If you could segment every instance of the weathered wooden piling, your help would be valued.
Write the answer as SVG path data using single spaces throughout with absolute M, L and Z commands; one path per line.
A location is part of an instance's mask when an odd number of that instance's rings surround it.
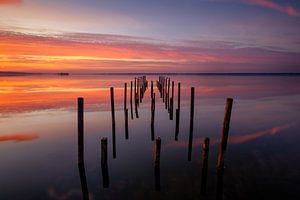
M 133 85 L 133 81 L 131 81 L 130 84 L 130 105 L 131 115 L 131 119 L 133 119 L 133 106 L 132 97 L 133 87 L 132 89 Z
M 173 120 L 173 110 L 172 110 L 174 105 L 174 81 L 172 81 L 171 92 L 171 97 L 173 101 L 173 102 L 170 102 L 170 109 L 171 117 Z
M 77 100 L 78 106 L 78 140 L 78 161 L 79 163 L 83 163 L 84 161 L 84 99 L 81 97 L 80 96 Z
M 171 97 L 170 100 L 170 105 L 169 116 L 170 120 L 173 120 L 173 97 Z
M 167 91 L 168 85 L 168 78 L 166 78 L 165 81 L 165 109 L 169 108 L 167 107 L 168 105 L 168 89 Z
M 84 162 L 79 162 L 78 165 L 80 179 L 81 187 L 82 192 L 83 200 L 89 200 L 89 194 L 87 182 L 85 170 L 85 167 Z
M 114 89 L 112 86 L 110 89 L 111 101 L 111 105 L 112 121 L 112 134 L 113 150 L 113 158 L 116 158 L 116 142 L 115 127 L 115 113 L 114 98 Z
M 153 96 L 151 100 L 151 139 L 153 142 L 154 138 L 154 128 L 155 112 L 155 93 L 153 93 Z
M 180 109 L 180 102 L 181 90 L 180 92 L 181 88 L 181 84 L 182 83 L 178 82 L 178 95 L 177 93 L 178 97 L 178 102 L 177 100 L 178 106 L 179 111 Z
M 165 93 L 165 84 L 164 77 L 162 77 L 162 81 L 161 85 L 162 83 L 161 89 L 162 87 L 162 95 L 161 96 L 164 103 Z
M 207 194 L 206 193 L 207 180 L 208 168 L 208 164 L 209 148 L 210 139 L 206 137 L 202 146 L 202 167 L 201 184 L 201 188 L 200 193 L 203 195 Z
M 151 98 L 153 98 L 153 81 L 151 79 Z
M 107 156 L 108 158 L 107 153 L 107 138 L 102 138 L 101 141 L 101 166 L 102 172 L 103 186 L 104 188 L 108 188 L 109 186 L 109 182 L 108 167 Z
M 138 98 L 137 104 L 139 107 L 140 95 L 140 77 L 138 77 L 137 80 L 137 100 Z
M 194 94 L 195 90 L 193 86 L 191 89 L 191 97 L 190 114 L 190 120 L 189 135 L 188 152 L 188 158 L 189 162 L 191 160 L 192 152 L 193 135 L 193 131 L 194 115 Z
M 221 141 L 220 141 L 218 158 L 217 165 L 218 168 L 223 168 L 224 157 L 227 145 L 228 136 L 229 130 L 230 121 L 232 108 L 233 99 L 231 98 L 227 98 L 226 103 L 224 119 L 223 123 L 222 132 Z
M 125 116 L 125 139 L 128 139 L 129 135 L 128 137 L 128 110 L 127 108 L 124 112 Z
M 176 118 L 175 133 L 175 140 L 177 141 L 178 140 L 179 130 L 179 125 L 180 113 L 179 109 L 176 109 Z
M 124 110 L 128 109 L 127 108 L 127 83 L 124 83 Z
M 169 112 L 170 106 L 170 78 L 168 78 L 168 89 L 167 94 L 168 92 L 167 97 L 167 108 Z
M 136 118 L 139 118 L 138 109 L 138 101 L 139 101 L 137 97 L 137 93 L 134 95 L 136 96 L 135 101 L 135 110 Z
M 219 147 L 219 151 L 217 165 L 217 198 L 218 200 L 222 200 L 223 198 L 223 186 L 224 166 L 224 159 L 227 146 L 227 143 L 229 130 L 231 115 L 233 100 L 232 98 L 227 98 L 226 101 L 225 113 L 224 118 L 222 130 L 222 134 L 220 143 Z
M 161 139 L 159 136 L 156 140 L 156 144 L 155 159 L 155 167 L 154 165 L 155 173 L 155 189 L 156 191 L 160 191 L 160 164 L 160 160 L 161 144 Z

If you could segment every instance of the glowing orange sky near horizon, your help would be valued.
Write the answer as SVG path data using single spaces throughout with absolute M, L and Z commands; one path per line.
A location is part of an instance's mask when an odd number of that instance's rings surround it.
M 0 71 L 14 71 L 37 72 L 42 71 L 46 72 L 69 71 L 77 71 L 79 70 L 107 72 L 112 71 L 124 72 L 145 70 L 149 72 L 158 71 L 187 71 L 191 70 L 187 63 L 199 63 L 204 65 L 198 69 L 206 71 L 211 69 L 204 64 L 217 63 L 223 63 L 225 67 L 232 64 L 241 63 L 252 65 L 257 63 L 262 64 L 273 64 L 276 59 L 283 61 L 288 64 L 294 62 L 294 54 L 290 60 L 290 55 L 286 54 L 267 53 L 266 55 L 242 53 L 234 49 L 218 52 L 218 50 L 202 49 L 197 49 L 187 46 L 175 46 L 163 44 L 153 44 L 142 42 L 131 42 L 125 39 L 119 41 L 105 42 L 99 43 L 80 41 L 75 41 L 71 39 L 52 36 L 40 36 L 9 32 L 1 34 L 0 67 Z M 171 65 L 181 64 L 181 69 L 176 69 Z M 123 63 L 117 66 L 116 62 Z M 141 65 L 145 66 L 142 69 Z

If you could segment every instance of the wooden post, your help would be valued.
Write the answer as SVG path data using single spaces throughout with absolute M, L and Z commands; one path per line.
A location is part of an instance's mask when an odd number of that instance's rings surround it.
M 127 83 L 124 83 L 124 110 L 128 109 L 127 108 Z
M 140 77 L 138 77 L 137 80 L 137 97 L 138 101 L 137 104 L 139 107 L 140 95 Z
M 201 184 L 201 194 L 204 195 L 206 194 L 207 176 L 208 170 L 208 163 L 209 147 L 210 139 L 206 137 L 202 146 L 202 167 Z
M 188 160 L 191 161 L 192 151 L 193 135 L 193 131 L 194 115 L 194 91 L 195 91 L 193 86 L 191 89 L 191 99 L 190 116 L 190 120 L 189 135 L 188 152 Z
M 138 101 L 139 101 L 137 97 L 137 93 L 134 95 L 136 96 L 135 101 L 135 110 L 136 118 L 139 118 L 138 111 Z
M 165 109 L 169 108 L 167 107 L 168 105 L 168 95 L 167 91 L 168 85 L 168 78 L 166 78 L 165 83 Z
M 109 186 L 109 178 L 108 171 L 107 154 L 107 138 L 102 138 L 101 141 L 101 166 L 102 172 L 103 186 L 104 188 L 108 188 Z
M 133 81 L 131 81 L 130 84 L 130 102 L 131 116 L 132 121 L 133 119 L 133 108 L 132 99 L 132 95 L 133 89 L 132 91 L 133 87 L 132 89 L 133 85 Z
M 128 109 L 126 109 L 125 112 L 125 139 L 128 139 Z
M 165 84 L 164 77 L 162 77 L 162 86 L 161 84 L 162 92 L 162 96 L 161 94 L 162 98 L 162 99 L 164 103 L 165 94 L 164 96 L 165 92 L 165 86 L 164 82 Z
M 170 120 L 173 120 L 172 107 L 173 99 L 171 96 L 170 101 L 170 105 L 169 116 Z
M 173 110 L 174 100 L 174 81 L 172 81 L 171 93 L 172 97 L 171 95 L 173 102 L 172 103 L 170 102 L 171 103 L 170 108 L 170 112 L 172 117 L 171 117 L 173 120 L 173 112 L 172 108 Z
M 79 163 L 83 163 L 84 161 L 84 99 L 81 97 L 80 96 L 77 100 L 78 106 L 78 161 Z
M 228 137 L 229 129 L 231 114 L 233 99 L 231 98 L 227 98 L 226 103 L 224 119 L 223 123 L 222 134 L 220 143 L 219 148 L 219 152 L 217 166 L 219 168 L 223 168 L 224 157 L 226 150 Z
M 175 140 L 177 141 L 178 140 L 179 130 L 179 121 L 180 113 L 179 109 L 176 109 L 176 120 L 175 135 Z
M 155 189 L 156 191 L 160 191 L 160 160 L 161 144 L 161 139 L 159 136 L 156 140 L 156 144 L 155 159 L 155 168 L 154 166 L 155 170 Z
M 151 79 L 151 98 L 153 98 L 153 81 Z
M 178 109 L 180 110 L 180 100 L 181 92 L 180 91 L 181 87 L 181 83 L 179 81 L 178 83 L 178 103 L 177 101 L 178 105 Z
M 111 101 L 111 105 L 112 121 L 112 134 L 113 150 L 113 158 L 116 158 L 116 143 L 115 128 L 115 114 L 114 99 L 114 89 L 112 86 L 110 89 Z
M 141 84 L 140 91 L 140 97 L 139 102 L 142 103 L 143 93 L 143 87 L 142 89 L 143 86 Z
M 170 106 L 170 78 L 168 78 L 168 88 L 167 101 L 167 108 L 169 112 Z
M 227 98 L 226 103 L 225 112 L 222 130 L 222 135 L 219 147 L 219 151 L 217 165 L 217 198 L 218 200 L 222 200 L 223 198 L 223 186 L 224 166 L 224 160 L 227 144 L 231 115 L 233 99 L 231 98 Z

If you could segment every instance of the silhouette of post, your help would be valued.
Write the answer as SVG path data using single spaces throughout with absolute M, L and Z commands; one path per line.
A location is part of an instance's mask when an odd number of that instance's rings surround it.
M 165 81 L 165 109 L 169 108 L 167 107 L 168 105 L 168 96 L 167 92 L 168 84 L 168 78 L 166 78 Z
M 225 113 L 224 118 L 222 130 L 222 134 L 220 143 L 219 147 L 219 151 L 217 165 L 217 199 L 223 199 L 223 186 L 224 166 L 224 159 L 227 146 L 227 143 L 229 130 L 231 115 L 233 99 L 231 98 L 227 98 L 226 101 Z
M 107 156 L 108 158 L 107 153 L 107 138 L 102 138 L 101 141 L 101 167 L 102 171 L 103 185 L 104 188 L 108 188 L 109 186 L 109 180 L 108 169 Z
M 155 159 L 155 168 L 154 166 L 155 170 L 155 189 L 156 191 L 160 191 L 161 186 L 160 185 L 160 160 L 161 144 L 161 139 L 159 136 L 156 140 L 156 144 Z
M 176 109 L 176 119 L 175 134 L 175 140 L 177 141 L 178 140 L 179 130 L 179 125 L 180 113 L 179 109 Z
M 167 97 L 167 108 L 169 112 L 170 108 L 170 78 L 168 78 L 168 89 L 167 94 L 168 92 Z
M 217 163 L 218 168 L 223 167 L 224 157 L 227 145 L 228 136 L 229 130 L 230 121 L 232 108 L 233 99 L 231 98 L 227 98 L 226 103 L 224 119 L 223 123 L 222 134 L 220 143 L 219 148 L 218 162 Z
M 84 161 L 84 98 L 80 97 L 77 99 L 78 107 L 78 161 L 79 163 L 83 163 Z
M 132 97 L 133 87 L 132 89 L 133 85 L 133 81 L 131 81 L 130 84 L 130 103 L 131 115 L 131 119 L 133 119 L 133 110 Z
M 172 111 L 173 107 L 172 109 L 173 104 L 172 106 L 173 102 L 173 97 L 171 97 L 170 100 L 170 105 L 169 116 L 170 120 L 173 120 L 173 109 Z
M 129 135 L 128 137 L 128 109 L 126 109 L 125 112 L 125 139 L 128 139 Z
M 188 151 L 188 160 L 191 161 L 192 151 L 193 135 L 193 131 L 194 115 L 194 93 L 195 91 L 193 86 L 191 89 L 191 99 L 190 116 L 190 121 L 189 134 Z
M 151 139 L 153 142 L 154 138 L 154 127 L 155 111 L 155 93 L 153 93 L 153 96 L 151 100 Z
M 124 83 L 124 110 L 128 109 L 127 108 L 127 83 Z
M 201 194 L 204 195 L 206 194 L 207 178 L 208 168 L 208 164 L 209 148 L 210 139 L 206 137 L 202 146 L 202 167 L 201 184 Z
M 153 81 L 151 79 L 151 98 L 153 98 Z
M 182 83 L 178 82 L 178 103 L 177 101 L 178 105 L 178 109 L 180 110 L 180 102 L 181 90 L 180 92 L 181 88 L 181 84 Z
M 137 80 L 137 100 L 138 98 L 137 104 L 139 107 L 140 95 L 140 77 L 138 77 Z
M 135 95 L 136 96 L 135 101 L 135 110 L 136 118 L 139 118 L 138 111 L 138 101 L 139 101 L 137 96 L 137 92 Z
M 112 86 L 110 89 L 111 101 L 111 105 L 112 121 L 112 134 L 113 150 L 113 158 L 116 158 L 116 142 L 115 127 L 115 113 L 114 98 L 114 89 Z

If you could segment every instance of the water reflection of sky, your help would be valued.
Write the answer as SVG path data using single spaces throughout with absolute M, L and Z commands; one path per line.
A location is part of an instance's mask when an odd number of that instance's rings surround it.
M 227 153 L 224 190 L 227 199 L 243 199 L 258 198 L 267 198 L 280 199 L 284 193 L 289 200 L 297 197 L 295 184 L 299 183 L 300 167 L 298 146 L 299 141 L 300 113 L 300 98 L 299 77 L 183 76 L 171 76 L 171 80 L 180 81 L 182 88 L 179 141 L 174 141 L 175 121 L 170 121 L 161 99 L 157 99 L 155 118 L 155 137 L 162 137 L 161 178 L 162 191 L 158 194 L 154 189 L 153 152 L 154 144 L 151 140 L 150 123 L 150 90 L 147 90 L 145 98 L 139 109 L 140 118 L 132 120 L 129 116 L 129 140 L 125 140 L 123 102 L 123 85 L 125 81 L 129 84 L 134 77 L 124 76 L 70 76 L 66 77 L 46 76 L 26 76 L 22 77 L 1 77 L 0 84 L 1 97 L 0 102 L 0 156 L 1 160 L 0 171 L 1 199 L 55 199 L 82 199 L 77 160 L 77 96 L 85 97 L 85 167 L 90 195 L 95 199 L 127 199 L 191 199 L 199 197 L 201 170 L 201 147 L 204 137 L 211 137 L 211 145 L 208 186 L 209 194 L 213 197 L 215 189 L 215 163 L 224 111 L 225 97 L 234 98 L 231 126 Z M 187 162 L 187 148 L 189 121 L 190 85 L 196 88 L 194 135 L 192 162 Z M 100 141 L 101 137 L 108 137 L 110 189 L 103 189 L 100 162 Z M 111 144 L 111 120 L 109 90 L 110 86 L 115 86 L 117 151 L 117 159 L 112 159 Z M 148 76 L 148 80 L 157 80 L 157 76 Z M 177 87 L 175 87 L 175 105 L 177 105 Z

